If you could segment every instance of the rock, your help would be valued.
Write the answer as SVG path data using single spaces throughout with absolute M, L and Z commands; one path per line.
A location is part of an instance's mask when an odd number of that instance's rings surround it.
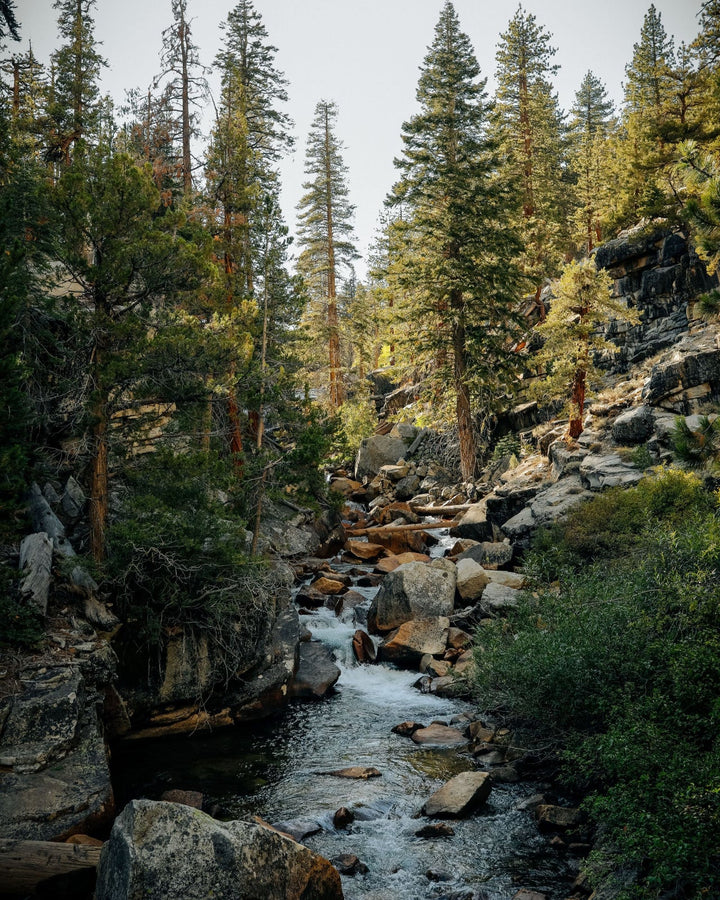
M 642 479 L 643 473 L 632 465 L 625 463 L 617 453 L 609 454 L 591 454 L 584 459 L 580 468 L 580 476 L 584 486 L 593 491 L 603 490 L 612 487 L 620 486 L 629 487 Z
M 362 491 L 363 487 L 362 483 L 343 477 L 338 478 L 334 478 L 330 481 L 329 490 L 342 494 L 345 497 L 349 497 L 353 494 Z
M 612 428 L 613 439 L 620 445 L 644 443 L 652 435 L 654 428 L 654 420 L 652 411 L 649 406 L 644 405 L 639 407 L 629 409 L 617 417 L 613 423 Z
M 363 663 L 375 663 L 377 656 L 377 652 L 374 644 L 368 633 L 360 629 L 355 631 L 352 642 L 353 651 L 358 662 Z
M 484 567 L 491 567 L 496 568 L 510 563 L 513 557 L 513 549 L 511 543 L 485 541 L 475 543 L 473 546 L 464 548 L 458 554 L 458 562 L 462 559 L 472 559 Z
M 271 827 L 283 834 L 287 835 L 297 842 L 302 842 L 308 837 L 319 833 L 323 831 L 321 824 L 315 819 L 295 819 L 274 823 Z
M 420 486 L 421 480 L 417 475 L 411 474 L 401 479 L 395 486 L 395 495 L 397 500 L 404 501 L 408 500 L 414 497 Z
M 327 772 L 326 774 L 338 777 L 351 779 L 366 780 L 377 777 L 381 777 L 382 773 L 377 768 L 371 767 L 353 766 Z
M 166 791 L 161 795 L 160 800 L 166 802 L 180 804 L 196 809 L 202 809 L 203 803 L 203 793 L 196 791 L 187 791 L 176 789 L 171 789 Z
M 480 598 L 486 586 L 489 582 L 489 578 L 481 565 L 473 559 L 469 558 L 460 558 L 457 563 L 457 591 L 462 599 L 468 601 L 474 601 Z
M 401 666 L 414 667 L 418 665 L 423 655 L 428 654 L 432 656 L 441 655 L 446 650 L 449 625 L 449 619 L 445 617 L 415 619 L 404 623 L 396 630 L 390 633 L 384 642 L 379 647 L 378 656 L 381 660 L 394 663 Z
M 453 671 L 456 675 L 460 676 L 473 666 L 474 664 L 473 654 L 471 650 L 467 650 L 456 660 Z
M 386 525 L 401 517 L 407 524 L 419 524 L 420 518 L 413 510 L 407 502 L 396 502 L 385 505 L 375 517 L 379 524 Z
M 485 726 L 480 721 L 477 721 L 470 723 L 469 728 L 470 735 L 473 740 L 486 743 L 491 743 L 495 736 L 495 729 Z
M 346 590 L 346 586 L 343 582 L 335 580 L 329 577 L 321 576 L 310 586 L 316 591 L 326 596 L 336 596 L 341 594 Z
M 687 408 L 688 392 L 703 385 L 707 385 L 711 393 L 717 392 L 720 382 L 720 351 L 714 328 L 698 333 L 686 335 L 678 342 L 669 358 L 652 367 L 650 376 L 643 387 L 642 396 L 643 400 L 650 405 L 671 406 L 675 411 L 687 414 L 695 410 Z
M 512 900 L 547 900 L 547 895 L 533 890 L 521 889 L 513 895 Z
M 484 591 L 480 604 L 485 613 L 489 615 L 503 615 L 510 609 L 516 608 L 518 604 L 518 591 L 512 588 L 499 584 L 489 584 Z
M 492 540 L 492 526 L 487 517 L 487 501 L 483 500 L 471 506 L 450 529 L 450 533 L 453 537 L 468 538 L 482 542 Z
M 428 618 L 451 615 L 454 607 L 455 581 L 455 571 L 417 562 L 411 562 L 402 565 L 387 575 L 371 605 L 368 618 L 372 630 L 387 631 L 403 624 L 414 618 Z
M 424 839 L 431 839 L 454 836 L 455 832 L 453 828 L 448 823 L 434 823 L 424 826 L 415 832 L 415 836 Z
M 513 784 L 518 783 L 521 779 L 519 774 L 514 766 L 510 765 L 495 765 L 491 772 L 492 780 L 494 784 Z
M 421 724 L 413 721 L 406 721 L 394 726 L 391 730 L 392 732 L 404 737 L 411 737 L 414 732 L 425 727 Z
M 460 773 L 445 784 L 428 799 L 422 809 L 423 814 L 429 817 L 446 818 L 459 818 L 467 815 L 484 804 L 487 800 L 491 791 L 491 779 L 489 773 L 468 771 Z
M 317 609 L 324 605 L 327 598 L 327 595 L 318 590 L 314 586 L 308 585 L 302 586 L 296 595 L 296 601 L 299 606 L 309 609 Z
M 87 596 L 84 600 L 83 611 L 84 609 L 84 616 L 88 622 L 102 632 L 111 632 L 120 624 L 120 620 L 113 612 L 109 610 L 105 604 L 97 599 L 93 596 Z
M 47 533 L 39 532 L 34 534 L 26 536 L 21 543 L 19 564 L 23 577 L 20 589 L 21 595 L 32 608 L 42 616 L 46 616 L 51 582 L 51 576 L 53 544 Z
M 399 554 L 390 556 L 386 558 L 379 560 L 375 567 L 376 572 L 383 574 L 388 574 L 394 571 L 400 566 L 410 562 L 430 563 L 431 559 L 428 555 L 419 553 L 409 552 Z
M 437 723 L 433 723 L 429 727 L 416 729 L 411 735 L 413 742 L 424 746 L 443 747 L 452 747 L 461 746 L 467 744 L 467 739 L 463 733 L 455 728 Z
M 333 820 L 333 824 L 336 829 L 339 830 L 346 828 L 355 821 L 355 813 L 345 807 L 341 807 L 334 813 Z
M 425 550 L 427 534 L 422 531 L 405 531 L 400 529 L 396 531 L 379 532 L 374 535 L 374 541 L 384 547 L 386 551 L 396 556 L 408 553 L 421 553 Z
M 0 831 L 4 838 L 23 840 L 60 840 L 74 832 L 90 832 L 108 825 L 114 813 L 114 803 L 106 750 L 93 698 L 89 696 L 79 667 L 53 667 L 26 684 L 24 692 L 14 698 L 2 732 L 0 748 Z
M 320 642 L 311 641 L 299 644 L 299 664 L 290 685 L 290 695 L 296 698 L 319 699 L 325 697 L 331 690 L 341 674 L 330 651 Z
M 331 861 L 341 874 L 348 876 L 354 876 L 357 874 L 366 874 L 369 870 L 367 866 L 358 859 L 354 854 L 347 853 L 333 857 Z
M 346 544 L 346 549 L 359 559 L 368 560 L 375 560 L 385 552 L 385 548 L 382 545 L 359 540 L 349 540 Z
M 569 475 L 560 479 L 554 484 L 540 492 L 535 496 L 529 505 L 503 524 L 503 532 L 520 547 L 525 548 L 529 546 L 531 534 L 539 527 L 547 525 L 562 518 L 570 509 L 592 496 L 591 492 L 585 489 L 579 475 Z M 581 465 L 581 471 L 584 464 L 592 457 L 586 456 Z
M 404 440 L 388 435 L 374 435 L 363 440 L 358 451 L 355 464 L 355 478 L 360 480 L 364 477 L 377 475 L 383 465 L 393 465 L 406 454 L 407 448 Z
M 405 462 L 397 464 L 389 464 L 381 466 L 379 473 L 381 475 L 393 482 L 398 482 L 409 474 L 410 468 Z
M 472 641 L 472 636 L 467 632 L 461 629 L 454 627 L 450 627 L 448 634 L 448 639 L 447 643 L 449 648 L 458 649 L 462 649 L 468 646 Z
M 33 483 L 31 487 L 29 501 L 29 510 L 34 532 L 45 532 L 53 544 L 53 548 L 62 555 L 70 557 L 76 555 L 66 536 L 65 527 L 52 510 L 37 484 Z
M 221 823 L 198 811 L 180 805 L 142 800 L 129 802 L 116 821 L 109 840 L 103 848 L 98 872 L 96 900 L 166 900 L 170 898 L 197 900 L 211 896 L 217 900 L 302 900 L 312 896 L 316 900 L 340 900 L 343 896 L 339 874 L 329 862 L 301 845 L 271 829 L 258 824 L 239 821 Z
M 65 514 L 72 519 L 78 518 L 83 512 L 87 499 L 81 487 L 74 477 L 70 476 L 67 481 L 65 487 L 61 502 L 62 507 Z
M 455 678 L 453 674 L 430 680 L 429 692 L 441 697 L 456 699 L 470 699 L 472 692 L 467 684 L 461 679 Z
M 536 815 L 538 822 L 538 826 L 542 832 L 567 832 L 580 826 L 587 820 L 585 814 L 579 809 L 546 804 L 538 806 L 536 810 Z
M 500 570 L 486 570 L 489 583 L 512 588 L 516 590 L 520 590 L 524 588 L 527 582 L 527 578 L 524 574 L 515 572 Z

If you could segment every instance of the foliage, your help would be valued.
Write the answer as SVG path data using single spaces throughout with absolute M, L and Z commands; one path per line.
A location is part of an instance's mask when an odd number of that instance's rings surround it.
M 44 634 L 43 622 L 41 616 L 27 605 L 29 604 L 19 596 L 17 569 L 0 563 L 0 647 L 19 647 L 32 648 L 41 640 Z
M 562 578 L 557 588 L 538 583 L 535 594 L 525 594 L 518 610 L 484 631 L 476 653 L 479 692 L 485 704 L 494 703 L 540 722 L 564 745 L 567 783 L 587 795 L 585 806 L 604 833 L 604 851 L 614 853 L 614 869 L 626 863 L 635 867 L 640 877 L 633 898 L 655 898 L 682 881 L 686 897 L 710 896 L 720 888 L 717 848 L 720 835 L 720 755 L 720 708 L 716 702 L 720 685 L 720 610 L 717 604 L 720 527 L 713 498 L 705 493 L 697 476 L 672 469 L 659 471 L 633 488 L 602 494 L 575 511 L 564 524 L 541 536 L 529 561 L 533 574 Z M 600 539 L 590 539 L 596 527 L 603 530 Z
M 697 429 L 692 429 L 684 417 L 677 417 L 673 434 L 673 443 L 676 456 L 683 461 L 693 466 L 701 466 L 716 463 L 720 454 L 720 418 L 715 417 L 711 422 L 708 416 L 700 416 Z
M 353 397 L 346 400 L 340 408 L 338 415 L 341 422 L 341 431 L 338 449 L 344 458 L 353 458 L 357 452 L 363 439 L 367 438 L 375 432 L 377 425 L 377 414 L 374 404 L 370 398 L 368 389 L 357 391 Z
M 498 439 L 493 449 L 492 456 L 492 460 L 499 460 L 506 456 L 514 456 L 519 458 L 522 449 L 520 441 L 516 434 L 512 433 Z

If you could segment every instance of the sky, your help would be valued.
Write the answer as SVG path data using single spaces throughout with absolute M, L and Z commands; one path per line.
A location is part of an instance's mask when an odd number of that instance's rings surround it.
M 364 255 L 373 237 L 384 199 L 398 177 L 392 160 L 401 153 L 401 125 L 417 111 L 415 95 L 420 69 L 444 0 L 254 0 L 273 45 L 277 46 L 276 64 L 289 80 L 288 112 L 295 122 L 296 149 L 282 162 L 282 201 L 287 223 L 294 231 L 297 204 L 302 194 L 305 141 L 318 99 L 333 100 L 339 105 L 337 135 L 343 143 L 351 198 L 356 208 L 355 221 L 358 250 Z M 561 67 L 554 81 L 562 108 L 568 110 L 585 73 L 590 69 L 602 80 L 616 105 L 622 100 L 622 81 L 650 3 L 646 0 L 525 0 L 523 5 L 551 35 L 557 52 L 553 61 Z M 171 23 L 171 0 L 97 0 L 95 11 L 96 36 L 109 66 L 103 73 L 102 88 L 120 106 L 129 87 L 146 88 L 158 72 L 162 30 Z M 499 37 L 518 8 L 518 0 L 453 0 L 463 30 L 469 35 L 490 93 L 494 90 L 495 54 Z M 50 0 L 15 0 L 24 48 L 31 39 L 35 55 L 46 63 L 57 42 L 56 13 Z M 236 0 L 187 0 L 193 35 L 204 64 L 211 67 L 223 37 L 219 28 Z M 688 43 L 697 35 L 700 0 L 653 0 L 668 34 Z M 217 78 L 210 76 L 211 90 L 218 95 Z M 212 106 L 208 106 L 205 127 L 209 127 Z M 364 261 L 359 261 L 357 274 L 364 275 Z

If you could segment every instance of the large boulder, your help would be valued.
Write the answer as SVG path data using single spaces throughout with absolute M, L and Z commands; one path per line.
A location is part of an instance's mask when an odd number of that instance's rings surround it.
M 626 462 L 616 453 L 608 454 L 590 454 L 583 461 L 580 467 L 580 475 L 583 486 L 593 491 L 597 491 L 619 486 L 630 487 L 642 479 L 643 473 L 636 467 Z
M 340 670 L 335 663 L 332 653 L 320 642 L 301 642 L 299 650 L 299 665 L 290 686 L 290 696 L 311 699 L 320 699 L 328 694 L 340 676 Z
M 579 475 L 567 475 L 536 495 L 529 505 L 503 524 L 503 532 L 516 544 L 521 547 L 527 547 L 534 532 L 537 528 L 548 525 L 560 519 L 572 508 L 590 497 L 591 493 L 585 488 Z M 614 474 L 630 472 L 639 474 L 638 470 L 624 465 L 621 469 L 602 469 L 603 475 L 598 475 L 597 483 L 600 484 L 600 478 L 609 477 Z M 585 466 L 585 461 L 606 459 L 592 455 L 585 458 L 581 464 Z M 588 465 L 588 473 L 595 471 Z
M 374 435 L 363 440 L 358 451 L 355 466 L 355 477 L 359 480 L 367 476 L 375 476 L 384 465 L 391 465 L 396 463 L 405 456 L 408 447 L 401 438 L 388 435 Z
M 32 608 L 42 616 L 46 615 L 51 582 L 51 574 L 53 550 L 53 542 L 45 532 L 38 532 L 24 538 L 21 544 L 19 565 L 24 577 L 20 588 L 21 594 Z
M 381 660 L 391 662 L 401 666 L 415 667 L 419 664 L 423 656 L 427 654 L 433 656 L 443 654 L 446 649 L 450 623 L 447 617 L 415 619 L 404 623 L 396 630 L 392 632 L 380 647 L 378 655 Z
M 649 406 L 644 405 L 639 407 L 634 407 L 625 411 L 616 418 L 612 426 L 613 439 L 620 444 L 639 444 L 645 442 L 652 435 L 654 428 L 654 420 L 652 411 Z
M 438 561 L 432 563 L 412 562 L 400 566 L 386 576 L 369 610 L 368 621 L 371 628 L 377 631 L 389 631 L 415 618 L 433 618 L 439 616 L 448 616 L 453 612 L 456 581 L 455 567 L 450 563 L 435 565 L 443 561 Z
M 472 771 L 467 771 L 459 774 L 451 779 L 430 797 L 424 805 L 422 810 L 423 814 L 430 817 L 447 818 L 459 818 L 467 815 L 486 802 L 490 794 L 492 782 L 490 774 L 486 772 Z
M 488 575 L 482 566 L 472 558 L 460 558 L 457 563 L 457 590 L 461 598 L 466 601 L 473 601 L 478 599 L 482 594 L 489 581 Z
M 469 508 L 450 529 L 450 533 L 453 537 L 464 538 L 469 538 L 480 542 L 491 541 L 493 535 L 492 526 L 488 518 L 486 501 L 482 500 Z
M 109 840 L 102 849 L 95 900 L 166 900 L 172 898 L 199 900 L 212 896 L 216 900 L 287 900 L 341 900 L 343 894 L 339 875 L 330 862 L 278 832 L 259 824 L 239 821 L 222 823 L 201 812 L 182 805 L 144 800 L 129 802 L 116 821 Z

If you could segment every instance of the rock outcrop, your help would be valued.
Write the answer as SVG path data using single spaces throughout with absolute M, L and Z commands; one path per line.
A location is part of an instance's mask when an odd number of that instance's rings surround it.
M 130 802 L 116 821 L 109 840 L 103 848 L 98 873 L 96 900 L 166 900 L 172 898 L 199 900 L 212 896 L 218 900 L 303 900 L 341 900 L 343 895 L 339 874 L 330 862 L 273 829 L 258 824 L 239 821 L 221 823 L 201 812 L 182 805 L 139 800 Z

